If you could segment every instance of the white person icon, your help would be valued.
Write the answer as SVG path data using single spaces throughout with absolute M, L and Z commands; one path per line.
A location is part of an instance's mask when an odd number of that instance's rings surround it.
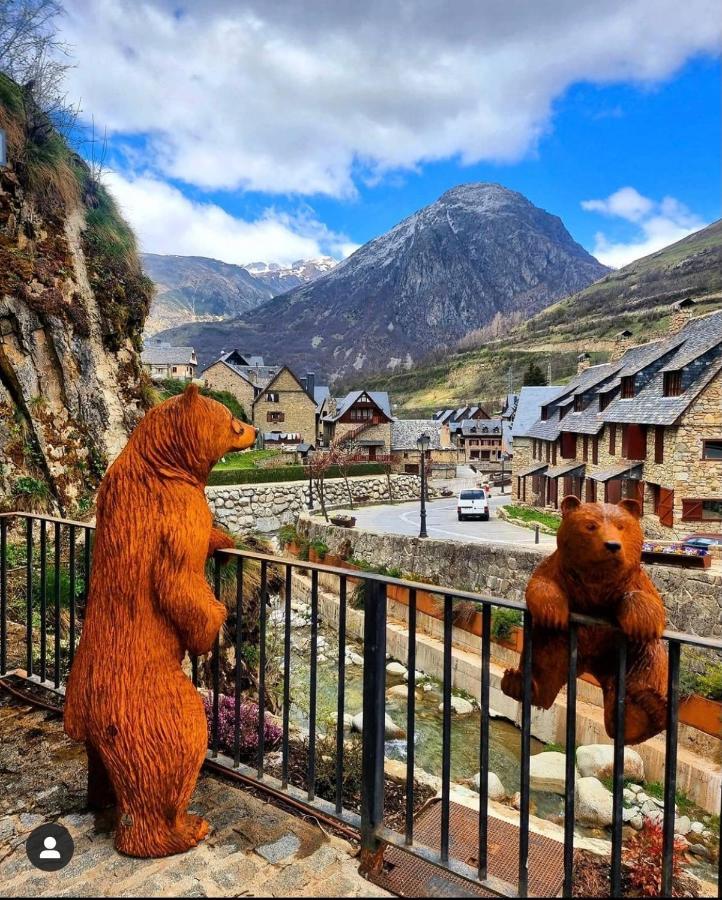
M 37 827 L 31 832 L 26 841 L 26 853 L 33 866 L 44 871 L 56 871 L 65 867 L 72 858 L 74 850 L 74 842 L 67 828 L 57 823 L 48 823 Z

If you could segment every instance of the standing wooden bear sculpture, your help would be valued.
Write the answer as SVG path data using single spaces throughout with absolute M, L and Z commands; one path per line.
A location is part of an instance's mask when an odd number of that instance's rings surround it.
M 212 517 L 203 492 L 209 472 L 224 453 L 253 445 L 255 429 L 238 421 L 222 404 L 200 396 L 196 386 L 148 412 L 103 480 L 99 491 L 92 575 L 82 635 L 67 686 L 65 709 L 65 731 L 72 739 L 85 742 L 89 759 L 88 800 L 92 809 L 117 804 L 116 849 L 128 855 L 154 858 L 188 850 L 207 834 L 208 822 L 186 812 L 207 747 L 207 728 L 201 697 L 180 667 L 186 650 L 195 655 L 210 651 L 226 615 L 225 607 L 217 602 L 204 577 L 205 559 L 217 549 L 234 545 L 228 536 L 212 527 Z
M 557 536 L 557 550 L 536 568 L 526 589 L 526 602 L 532 618 L 532 704 L 548 710 L 567 680 L 569 661 L 567 631 L 570 611 L 611 620 L 628 638 L 624 743 L 632 744 L 647 740 L 666 727 L 667 655 L 660 638 L 665 627 L 665 609 L 655 585 L 641 567 L 642 534 L 639 503 L 625 499 L 617 505 L 590 503 L 583 504 L 573 495 L 562 500 L 563 518 Z M 589 673 L 599 681 L 604 695 L 605 728 L 609 737 L 614 737 L 616 638 L 611 628 L 581 626 L 578 630 L 578 675 Z M 501 684 L 504 693 L 520 701 L 522 694 L 522 668 L 506 671 Z

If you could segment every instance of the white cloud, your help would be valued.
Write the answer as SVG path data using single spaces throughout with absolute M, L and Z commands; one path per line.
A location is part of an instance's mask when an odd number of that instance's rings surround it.
M 636 234 L 629 241 L 614 241 L 601 231 L 596 233 L 593 254 L 604 264 L 618 268 L 679 240 L 707 224 L 677 199 L 668 196 L 657 202 L 639 193 L 635 188 L 628 186 L 616 191 L 606 198 L 582 201 L 582 209 L 611 217 L 619 218 L 636 226 Z
M 147 252 L 166 254 L 207 256 L 240 265 L 259 260 L 288 264 L 299 259 L 330 255 L 341 258 L 356 248 L 345 236 L 334 233 L 305 210 L 293 215 L 268 208 L 257 220 L 249 221 L 234 217 L 217 205 L 192 201 L 176 188 L 153 177 L 143 176 L 129 178 L 116 173 L 109 173 L 104 179 L 137 234 L 142 249 Z
M 457 0 L 453 4 L 429 0 L 334 0 L 218 0 L 212 4 L 191 0 L 181 7 L 172 0 L 68 0 L 63 37 L 73 44 L 78 66 L 70 72 L 70 92 L 82 98 L 84 108 L 113 133 L 145 136 L 149 164 L 159 174 L 210 189 L 245 189 L 281 193 L 353 195 L 355 178 L 376 177 L 395 169 L 411 169 L 426 161 L 457 157 L 465 163 L 514 160 L 529 152 L 550 124 L 553 101 L 576 81 L 652 83 L 669 76 L 692 54 L 717 51 L 720 41 L 717 0 L 547 0 L 543 4 L 516 0 Z

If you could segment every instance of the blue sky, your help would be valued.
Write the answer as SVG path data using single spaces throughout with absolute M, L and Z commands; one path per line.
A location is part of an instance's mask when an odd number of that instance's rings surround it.
M 720 27 L 715 2 L 689 0 L 684 6 L 664 0 L 611 0 L 605 5 L 578 0 L 548 0 L 542 11 L 520 1 L 457 2 L 453 7 L 427 0 L 412 5 L 369 0 L 362 14 L 352 2 L 294 4 L 280 0 L 240 3 L 189 4 L 181 8 L 153 0 L 142 7 L 119 0 L 98 0 L 91 14 L 72 0 L 64 27 L 78 59 L 70 85 L 98 129 L 109 129 L 108 180 L 148 251 L 208 255 L 240 263 L 261 259 L 283 262 L 324 252 L 340 258 L 463 181 L 497 181 L 526 195 L 532 202 L 560 216 L 575 239 L 609 265 L 621 265 L 720 217 Z

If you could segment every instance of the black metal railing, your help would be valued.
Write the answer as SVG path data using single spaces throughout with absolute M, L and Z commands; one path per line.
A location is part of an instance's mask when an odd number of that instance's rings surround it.
M 391 846 L 420 857 L 499 896 L 529 896 L 530 800 L 531 684 L 532 661 L 531 620 L 524 603 L 433 585 L 244 550 L 221 550 L 215 555 L 212 578 L 215 595 L 221 597 L 221 566 L 233 563 L 235 616 L 234 719 L 232 753 L 221 753 L 219 730 L 221 647 L 219 640 L 211 657 L 209 761 L 267 789 L 279 792 L 295 805 L 318 811 L 360 832 L 362 863 L 368 870 L 378 866 L 384 846 Z M 15 674 L 60 692 L 72 658 L 82 620 L 92 556 L 92 527 L 84 523 L 21 513 L 0 514 L 0 675 Z M 501 881 L 489 872 L 489 839 L 488 783 L 490 755 L 491 615 L 493 607 L 518 610 L 522 615 L 524 647 L 517 884 Z M 482 612 L 480 698 L 478 853 L 475 867 L 450 854 L 452 690 L 454 649 L 452 641 L 454 604 L 465 601 L 477 603 Z M 441 821 L 438 848 L 417 842 L 414 833 L 416 694 L 417 592 L 437 594 L 443 606 Z M 405 828 L 402 835 L 384 825 L 384 778 L 387 618 L 387 588 L 392 585 L 408 590 L 408 698 L 406 728 Z M 338 584 L 338 691 L 335 732 L 335 790 L 332 799 L 317 796 L 317 703 L 319 648 L 319 575 Z M 344 730 L 348 592 L 350 578 L 363 583 L 363 710 L 360 814 L 343 807 L 345 737 Z M 679 712 L 680 651 L 683 645 L 721 652 L 721 640 L 665 631 L 669 662 L 661 881 L 661 895 L 670 896 L 672 891 Z M 294 582 L 294 572 L 310 580 L 309 704 L 305 790 L 291 782 L 291 685 L 293 594 L 300 582 Z M 269 573 L 281 573 L 283 640 L 280 778 L 266 772 L 265 740 Z M 577 640 L 579 626 L 606 624 L 586 616 L 574 615 L 570 623 L 565 752 L 563 895 L 572 897 L 574 866 Z M 247 578 L 250 566 L 259 580 L 257 703 L 258 750 L 253 768 L 241 759 L 241 737 L 243 625 L 249 613 Z M 610 879 L 612 896 L 622 895 L 622 860 L 626 639 L 617 632 L 615 724 Z M 24 652 L 9 649 L 9 615 L 25 623 Z M 10 533 L 25 547 L 24 557 L 9 557 Z M 200 687 L 199 661 L 191 660 L 193 682 Z M 55 576 L 48 584 L 49 561 Z M 39 559 L 36 555 L 36 529 L 39 536 Z M 84 578 L 78 591 L 78 573 Z

